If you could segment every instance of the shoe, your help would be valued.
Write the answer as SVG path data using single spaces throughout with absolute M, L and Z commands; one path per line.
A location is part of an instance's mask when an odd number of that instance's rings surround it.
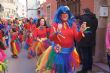
M 12 58 L 18 58 L 18 56 L 16 55 L 12 55 Z
M 32 59 L 32 56 L 30 55 L 26 56 L 29 58 L 27 59 Z
M 78 71 L 77 73 L 87 73 L 87 70 L 80 70 L 82 71 Z

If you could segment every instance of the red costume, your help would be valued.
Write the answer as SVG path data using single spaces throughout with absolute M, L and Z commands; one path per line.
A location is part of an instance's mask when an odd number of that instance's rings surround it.
M 70 48 L 74 45 L 74 41 L 72 40 L 76 40 L 79 41 L 81 39 L 82 35 L 82 33 L 81 32 L 77 32 L 76 28 L 77 30 L 76 25 L 75 23 L 74 23 L 72 28 L 71 28 L 66 25 L 67 27 L 65 30 L 64 25 L 61 31 L 62 32 L 60 36 L 59 34 L 57 35 L 58 34 L 53 34 L 54 30 L 55 29 L 53 29 L 55 26 L 56 31 L 58 26 L 55 22 L 53 25 L 53 28 L 51 30 L 50 35 L 50 40 L 54 41 L 56 43 L 61 45 L 61 47 Z M 63 36 L 65 37 L 62 37 Z M 59 38 L 58 39 L 58 37 L 59 37 Z M 60 40 L 61 40 L 61 41 L 60 42 Z M 63 40 L 63 41 L 62 42 L 62 40 Z
M 43 73 L 43 70 L 51 71 L 51 73 L 75 73 L 75 69 L 78 63 L 79 63 L 79 59 L 78 55 L 75 50 L 74 43 L 75 45 L 75 41 L 79 41 L 82 37 L 82 33 L 83 31 L 78 32 L 77 29 L 75 22 L 74 24 L 74 19 L 71 12 L 70 11 L 69 7 L 67 6 L 63 6 L 59 7 L 54 18 L 54 24 L 52 24 L 52 26 L 50 30 L 50 35 L 49 37 L 51 41 L 51 45 L 44 53 L 40 61 L 41 62 L 37 64 L 37 69 L 35 70 L 37 70 L 42 73 Z
M 46 28 L 44 25 L 42 29 L 40 29 L 40 27 L 35 29 L 34 33 L 34 37 L 46 38 L 47 36 L 48 31 L 49 33 L 49 28 Z
M 18 55 L 20 51 L 20 47 L 18 41 L 18 32 L 11 32 L 11 44 L 10 42 L 11 45 L 12 57 L 17 58 Z
M 47 28 L 44 26 L 40 27 L 36 28 L 36 29 L 33 34 L 35 34 L 32 36 L 35 36 L 33 37 L 37 39 L 37 41 L 34 46 L 35 48 L 37 45 L 36 51 L 38 56 L 39 55 L 43 53 L 41 52 L 45 52 L 44 51 L 49 45 L 47 39 L 47 33 L 49 32 L 49 28 Z M 42 41 L 43 42 L 40 41 L 41 39 Z

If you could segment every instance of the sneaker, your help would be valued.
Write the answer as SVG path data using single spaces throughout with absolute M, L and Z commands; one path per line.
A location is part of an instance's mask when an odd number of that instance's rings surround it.
M 32 56 L 30 55 L 27 56 L 28 59 L 32 59 Z
M 16 55 L 12 55 L 12 58 L 18 58 L 18 56 Z

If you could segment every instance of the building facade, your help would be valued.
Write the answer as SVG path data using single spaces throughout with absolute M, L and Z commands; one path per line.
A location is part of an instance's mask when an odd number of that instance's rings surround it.
M 38 9 L 40 9 L 43 15 L 46 17 L 49 24 L 51 23 L 55 14 L 56 9 L 61 5 L 65 5 L 69 6 L 70 9 L 75 16 L 83 14 L 82 13 L 82 9 L 86 8 L 86 7 L 90 8 L 93 13 L 94 11 L 94 1 L 92 0 L 49 0 L 42 2 L 42 5 L 41 3 Z M 86 3 L 88 4 L 85 4 Z
M 108 0 L 94 0 L 94 11 L 96 14 L 98 18 L 99 23 L 98 26 L 97 32 L 97 36 L 96 40 L 97 38 L 96 42 L 97 46 L 96 44 L 95 58 L 96 62 L 106 62 L 106 55 L 105 48 L 106 50 L 105 41 L 106 27 L 107 25 L 110 21 L 110 13 L 109 15 L 110 11 L 110 6 L 109 8 L 110 4 L 110 1 Z M 103 9 L 103 10 L 100 8 L 104 8 L 102 7 L 107 7 L 108 9 L 109 10 Z M 107 12 L 109 14 L 105 15 L 103 15 L 102 14 L 104 11 L 104 14 Z
M 30 18 L 36 18 L 37 16 L 37 0 L 28 0 L 26 1 L 27 7 L 27 17 Z
M 17 2 L 17 11 L 18 17 L 26 17 L 27 13 L 26 12 L 26 5 L 19 2 Z
M 5 17 L 3 18 L 11 17 L 15 17 L 17 12 L 16 13 L 16 9 L 15 0 L 0 0 L 0 4 L 2 8 L 1 9 L 0 13 L 0 17 Z
M 57 2 L 57 7 L 59 7 L 61 5 L 65 5 L 69 6 L 69 7 L 71 11 L 75 16 L 80 15 L 83 13 L 83 9 L 85 8 L 89 8 L 93 13 L 94 11 L 94 0 L 56 0 Z M 85 3 L 86 3 L 86 4 L 85 5 Z
M 47 19 L 47 23 L 49 26 L 52 22 L 55 14 L 55 12 L 57 8 L 57 1 L 55 0 L 49 0 L 42 2 L 43 3 L 39 5 L 41 6 L 38 8 L 38 15 L 40 11 L 40 15 L 45 17 Z

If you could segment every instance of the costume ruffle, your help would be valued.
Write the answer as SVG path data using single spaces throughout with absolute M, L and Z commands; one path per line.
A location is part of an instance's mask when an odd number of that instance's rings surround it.
M 37 66 L 36 71 L 42 71 L 40 72 L 44 71 L 42 72 L 52 71 L 52 70 L 57 73 L 74 73 L 75 72 L 75 68 L 79 66 L 80 61 L 79 56 L 76 50 L 76 48 L 62 48 L 62 51 L 60 53 L 56 53 L 54 50 L 54 46 L 50 46 L 40 57 L 39 61 L 37 62 Z
M 20 52 L 20 48 L 19 44 L 17 40 L 13 40 L 15 41 L 11 41 L 11 44 L 12 52 L 14 55 L 18 55 Z

